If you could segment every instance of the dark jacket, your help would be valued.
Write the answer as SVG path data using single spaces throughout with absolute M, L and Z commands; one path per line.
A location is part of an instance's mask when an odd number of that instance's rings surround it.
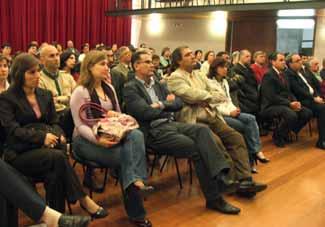
M 238 93 L 239 106 L 242 111 L 243 112 L 255 114 L 259 112 L 259 103 L 258 88 L 258 84 L 255 77 L 254 73 L 250 67 L 245 67 L 238 63 L 233 67 L 233 69 L 234 73 L 243 76 L 243 77 L 245 81 L 244 82 L 240 84 L 240 90 Z
M 43 146 L 46 135 L 47 132 L 37 126 L 35 127 L 28 125 L 45 125 L 48 129 L 50 131 L 58 136 L 65 134 L 58 125 L 58 120 L 54 105 L 53 98 L 51 92 L 40 88 L 35 89 L 36 96 L 42 116 L 38 120 L 23 91 L 17 92 L 12 88 L 10 88 L 0 95 L 0 113 L 1 127 L 3 127 L 6 138 L 6 143 L 9 151 L 13 151 L 16 153 L 24 152 L 32 148 L 39 148 Z
M 305 75 L 304 75 L 310 85 L 312 86 L 316 93 L 315 95 L 317 96 L 321 96 L 322 92 L 321 91 L 321 85 L 320 81 L 316 78 L 313 72 L 308 68 L 306 68 L 305 73 Z
M 306 106 L 310 106 L 311 103 L 312 105 L 315 96 L 318 96 L 318 92 L 317 91 L 312 85 L 309 80 L 310 79 L 307 79 L 305 74 L 302 73 L 302 74 L 310 86 L 313 87 L 314 91 L 314 94 L 311 94 L 308 87 L 303 80 L 299 77 L 298 73 L 289 68 L 285 71 L 285 74 L 289 81 L 290 85 L 290 89 L 297 99 L 299 101 L 304 105 Z
M 285 78 L 285 83 L 282 82 L 279 77 L 276 71 L 272 68 L 270 68 L 270 69 L 265 75 L 262 80 L 260 91 L 261 97 L 261 111 L 263 111 L 270 107 L 275 106 L 284 105 L 282 106 L 287 106 L 289 107 L 291 102 L 296 100 L 295 96 L 291 93 L 290 88 L 290 84 L 287 78 Z
M 155 109 L 150 106 L 152 103 L 151 99 L 149 95 L 145 89 L 143 84 L 139 81 L 137 79 L 133 79 L 126 84 L 123 91 L 125 104 L 126 108 L 126 112 L 136 118 L 140 126 L 140 130 L 144 133 L 145 140 L 151 127 L 150 124 L 153 121 L 158 119 L 169 118 L 171 117 L 171 112 L 179 111 L 182 107 L 183 103 L 180 98 L 176 97 L 175 102 L 170 102 L 166 101 L 166 98 L 169 93 L 165 86 L 156 81 L 153 86 L 156 94 L 165 107 L 164 109 Z
M 114 87 L 118 100 L 120 106 L 123 111 L 124 104 L 123 97 L 123 89 L 125 82 L 123 76 L 120 72 L 111 70 L 111 78 L 112 86 Z

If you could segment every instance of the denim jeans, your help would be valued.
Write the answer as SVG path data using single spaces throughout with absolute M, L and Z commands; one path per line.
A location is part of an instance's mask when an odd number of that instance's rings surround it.
M 137 180 L 145 181 L 147 178 L 147 172 L 145 150 L 144 140 L 142 132 L 138 130 L 132 130 L 119 144 L 110 148 L 106 148 L 91 142 L 79 136 L 75 137 L 73 140 L 73 148 L 76 154 L 81 158 L 91 161 L 96 162 L 101 165 L 106 166 L 109 168 L 118 169 L 120 174 L 119 175 L 123 190 L 124 199 L 126 210 L 130 218 L 136 219 L 145 217 L 145 211 L 143 207 L 142 200 L 138 198 L 127 198 L 127 188 L 133 184 Z M 129 200 L 130 201 L 135 201 L 142 204 L 127 204 Z M 133 195 L 137 195 L 134 192 Z
M 240 115 L 236 118 L 228 116 L 224 116 L 224 119 L 228 125 L 236 130 L 242 134 L 245 140 L 247 146 L 250 159 L 251 163 L 253 160 L 253 158 L 255 154 L 259 152 L 261 148 L 261 144 L 258 125 L 257 124 L 255 116 L 251 114 L 244 113 L 240 113 Z

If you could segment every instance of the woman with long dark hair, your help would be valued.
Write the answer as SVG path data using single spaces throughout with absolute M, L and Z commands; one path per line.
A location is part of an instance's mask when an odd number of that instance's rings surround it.
M 92 215 L 93 218 L 101 218 L 107 216 L 107 212 L 103 208 L 99 206 L 84 193 L 77 176 L 70 165 L 65 154 L 63 145 L 66 141 L 63 130 L 58 126 L 58 120 L 55 109 L 51 92 L 38 87 L 40 78 L 39 66 L 39 62 L 34 56 L 26 54 L 22 54 L 16 57 L 11 70 L 13 81 L 11 87 L 0 96 L 0 112 L 1 126 L 3 127 L 6 138 L 5 144 L 7 145 L 5 152 L 5 160 L 24 175 L 30 178 L 41 180 L 44 184 L 46 192 L 46 198 L 51 208 L 64 212 L 65 208 L 65 199 L 72 204 L 79 200 L 81 206 Z

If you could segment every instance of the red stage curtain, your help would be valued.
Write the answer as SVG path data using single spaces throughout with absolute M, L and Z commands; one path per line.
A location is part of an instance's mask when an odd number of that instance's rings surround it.
M 51 43 L 55 40 L 65 47 L 67 40 L 73 40 L 76 48 L 80 48 L 83 43 L 88 42 L 92 46 L 98 43 L 103 43 L 107 45 L 111 45 L 116 42 L 119 45 L 129 45 L 131 36 L 131 17 L 109 17 L 105 16 L 105 11 L 115 8 L 115 0 L 0 0 L 0 45 L 7 41 L 12 45 L 14 50 L 19 50 L 26 51 L 28 43 L 33 40 Z M 127 0 L 125 7 L 130 7 L 131 1 Z

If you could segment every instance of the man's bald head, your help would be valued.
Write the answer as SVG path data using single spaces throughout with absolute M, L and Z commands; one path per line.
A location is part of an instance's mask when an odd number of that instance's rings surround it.
M 43 47 L 40 52 L 40 58 L 41 62 L 46 70 L 52 73 L 56 73 L 58 71 L 60 63 L 60 59 L 59 54 L 57 50 L 54 46 L 50 45 L 46 45 L 48 46 Z

